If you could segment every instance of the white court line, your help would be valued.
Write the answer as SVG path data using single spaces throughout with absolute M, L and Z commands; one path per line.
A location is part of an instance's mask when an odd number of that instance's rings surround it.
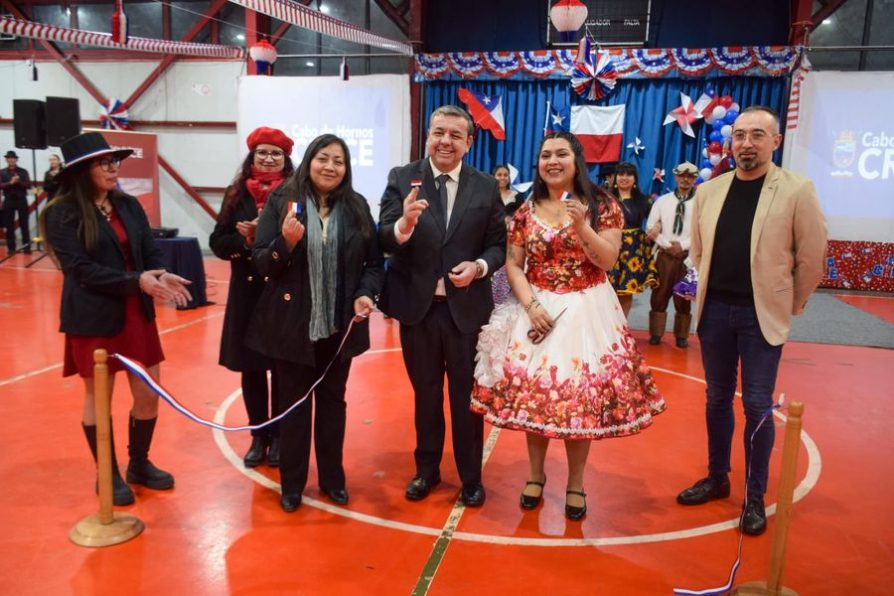
M 58 369 L 63 367 L 63 363 L 59 362 L 49 366 L 22 374 L 6 379 L 0 380 L 0 387 L 33 377 L 50 371 Z M 205 316 L 186 323 L 167 328 L 159 332 L 159 335 L 163 335 L 186 328 L 198 323 L 214 318 L 221 317 L 225 313 L 221 312 L 219 313 Z
M 722 522 L 681 530 L 649 534 L 611 537 L 577 538 L 545 538 L 505 536 L 464 532 L 454 532 L 452 538 L 472 542 L 504 545 L 550 547 L 609 546 L 652 543 L 684 539 L 716 533 L 739 527 L 739 515 L 734 518 Z M 342 517 L 385 528 L 438 537 L 442 535 L 444 528 L 439 529 L 396 521 L 357 512 L 305 497 L 302 502 Z M 808 494 L 816 485 L 822 470 L 822 461 L 817 445 L 803 429 L 800 438 L 807 452 L 808 466 L 806 476 L 795 489 L 793 502 L 798 502 Z M 224 431 L 213 430 L 215 441 L 225 457 L 239 472 L 268 488 L 280 493 L 280 484 L 255 471 L 244 468 L 242 460 L 232 449 L 226 439 Z M 214 421 L 222 424 L 229 407 L 241 394 L 241 390 L 237 390 L 225 399 L 216 413 Z M 654 370 L 705 384 L 703 379 L 657 367 L 649 367 Z M 776 503 L 767 506 L 766 513 L 770 517 L 776 513 Z M 775 415 L 784 421 L 787 417 L 774 410 Z M 379 351 L 399 351 L 399 348 Z

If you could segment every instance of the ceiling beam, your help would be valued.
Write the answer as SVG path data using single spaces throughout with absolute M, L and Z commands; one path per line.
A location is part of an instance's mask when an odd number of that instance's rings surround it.
M 403 16 L 404 12 L 393 6 L 389 0 L 375 0 L 376 3 L 383 12 L 401 31 L 404 35 L 408 35 L 410 26 L 409 22 Z

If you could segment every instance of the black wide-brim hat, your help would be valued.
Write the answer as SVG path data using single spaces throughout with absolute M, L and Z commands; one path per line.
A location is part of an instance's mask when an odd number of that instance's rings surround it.
M 112 149 L 101 133 L 97 132 L 86 132 L 66 140 L 61 147 L 65 167 L 57 177 L 66 176 L 81 169 L 76 165 L 86 163 L 95 158 L 111 155 L 123 160 L 134 152 L 130 149 Z
M 18 159 L 18 156 L 14 151 L 10 150 L 4 155 L 4 158 L 13 158 Z

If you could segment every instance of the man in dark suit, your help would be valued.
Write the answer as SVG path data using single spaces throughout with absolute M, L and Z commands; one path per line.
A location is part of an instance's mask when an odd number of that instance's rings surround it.
M 25 253 L 31 253 L 31 241 L 30 237 L 27 192 L 31 185 L 30 178 L 27 170 L 17 166 L 17 154 L 10 150 L 4 156 L 7 163 L 7 168 L 0 170 L 0 188 L 3 194 L 3 222 L 6 232 L 6 241 L 9 255 L 16 251 L 15 227 L 15 218 L 18 213 L 19 225 L 21 230 L 22 242 Z
M 506 234 L 502 203 L 495 179 L 461 162 L 473 142 L 473 121 L 463 109 L 450 105 L 437 108 L 431 115 L 426 145 L 429 157 L 391 170 L 381 204 L 379 238 L 382 250 L 391 255 L 379 304 L 384 313 L 399 321 L 404 362 L 415 393 L 416 473 L 405 491 L 407 500 L 422 500 L 439 481 L 445 431 L 443 392 L 445 371 L 448 382 L 454 457 L 462 484 L 461 499 L 466 506 L 482 506 L 486 496 L 481 480 L 483 441 L 483 419 L 469 410 L 477 338 L 481 327 L 488 321 L 493 305 L 489 275 L 504 265 Z

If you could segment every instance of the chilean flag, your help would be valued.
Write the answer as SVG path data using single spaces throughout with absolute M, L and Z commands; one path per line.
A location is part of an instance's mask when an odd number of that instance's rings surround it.
M 625 112 L 625 105 L 605 106 L 607 107 L 585 105 L 581 106 L 571 106 L 570 131 L 577 136 L 584 148 L 586 163 L 600 163 L 615 162 L 620 160 Z
M 491 96 L 479 94 L 467 89 L 459 89 L 458 94 L 459 98 L 467 107 L 476 125 L 483 129 L 491 131 L 494 137 L 499 140 L 506 140 L 504 119 L 501 100 L 501 96 Z

